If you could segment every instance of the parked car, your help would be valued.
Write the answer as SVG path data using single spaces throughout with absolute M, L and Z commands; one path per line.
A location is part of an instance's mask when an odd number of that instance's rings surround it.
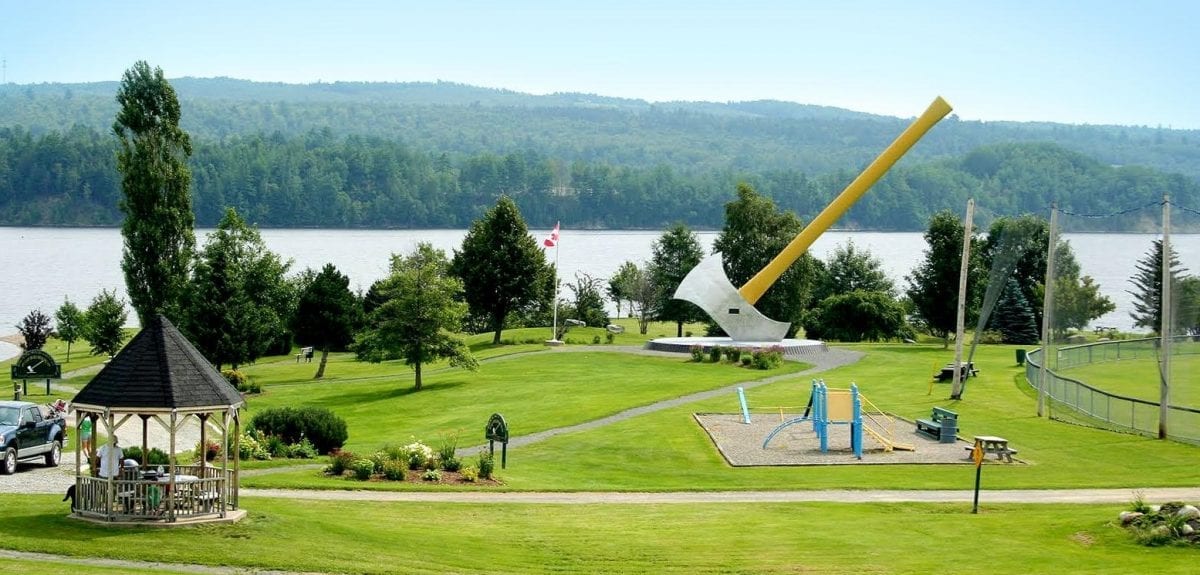
M 17 461 L 42 456 L 47 466 L 56 466 L 60 463 L 62 447 L 67 437 L 68 426 L 64 417 L 60 411 L 29 402 L 19 401 L 0 401 L 0 473 L 11 474 L 16 472 Z

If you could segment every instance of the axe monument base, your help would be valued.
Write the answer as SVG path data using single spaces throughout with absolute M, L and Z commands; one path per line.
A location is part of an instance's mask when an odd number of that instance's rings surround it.
M 691 347 L 700 345 L 706 352 L 714 346 L 729 347 L 736 347 L 746 349 L 753 349 L 777 347 L 783 348 L 784 357 L 799 357 L 815 353 L 823 353 L 829 350 L 825 343 L 819 340 L 797 339 L 785 339 L 778 341 L 736 341 L 728 337 L 670 337 L 653 339 L 645 344 L 644 349 L 685 354 L 690 353 Z

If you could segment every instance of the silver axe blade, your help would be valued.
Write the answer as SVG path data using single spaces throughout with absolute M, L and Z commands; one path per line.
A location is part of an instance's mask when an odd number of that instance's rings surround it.
M 706 257 L 686 275 L 674 293 L 674 298 L 691 302 L 705 311 L 734 341 L 747 342 L 780 342 L 785 336 L 791 324 L 770 319 L 761 313 L 740 294 L 727 277 L 719 254 L 714 254 Z

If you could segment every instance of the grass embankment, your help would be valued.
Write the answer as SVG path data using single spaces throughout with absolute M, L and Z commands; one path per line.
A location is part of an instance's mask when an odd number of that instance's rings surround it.
M 118 528 L 65 519 L 56 497 L 0 495 L 6 521 L 0 522 L 0 538 L 5 548 L 103 558 L 299 571 L 371 573 L 797 573 L 921 573 L 945 571 L 964 574 L 1051 573 L 1193 573 L 1195 549 L 1138 547 L 1122 529 L 1111 524 L 1120 506 L 1040 505 L 983 506 L 979 515 L 971 515 L 963 504 L 801 504 L 528 505 L 335 502 L 245 498 L 250 517 L 236 525 L 176 529 Z M 52 563 L 39 565 L 37 573 L 51 572 Z
M 926 417 L 935 404 L 959 412 L 960 436 L 997 435 L 1007 438 L 1025 464 L 987 465 L 984 488 L 1049 488 L 1195 485 L 1196 447 L 1071 425 L 1036 417 L 1036 403 L 1009 346 L 980 346 L 975 359 L 981 375 L 969 379 L 963 400 L 948 401 L 949 384 L 930 384 L 932 372 L 953 355 L 937 346 L 867 345 L 854 347 L 868 355 L 860 362 L 819 375 L 832 387 L 846 387 L 853 381 L 876 406 L 909 419 Z M 653 396 L 640 373 L 651 373 L 654 390 L 699 389 L 719 385 L 700 382 L 717 374 L 756 374 L 725 366 L 636 357 L 619 354 L 545 352 L 485 364 L 477 374 L 443 371 L 429 380 L 446 382 L 437 393 L 407 393 L 405 384 L 393 382 L 389 398 L 356 407 L 337 396 L 352 392 L 349 387 L 306 384 L 272 386 L 264 397 L 251 401 L 253 406 L 311 399 L 313 403 L 333 402 L 351 422 L 352 445 L 367 446 L 407 440 L 412 433 L 430 442 L 445 429 L 465 429 L 460 446 L 482 440 L 480 425 L 495 404 L 475 405 L 480 401 L 494 402 L 512 394 L 510 422 L 514 435 L 595 418 L 604 413 L 645 402 Z M 963 464 L 730 468 L 692 417 L 695 412 L 737 413 L 737 396 L 720 397 L 644 415 L 592 430 L 568 434 L 509 451 L 509 468 L 498 472 L 509 490 L 673 490 L 970 488 L 974 470 Z M 758 417 L 772 417 L 770 407 L 805 405 L 809 392 L 808 377 L 798 377 L 749 390 L 747 396 Z M 248 487 L 357 488 L 363 484 L 326 479 L 309 470 L 245 478 Z M 833 446 L 848 442 L 844 428 L 834 428 Z M 370 489 L 412 488 L 373 482 Z M 593 396 L 582 402 L 571 396 L 582 393 Z

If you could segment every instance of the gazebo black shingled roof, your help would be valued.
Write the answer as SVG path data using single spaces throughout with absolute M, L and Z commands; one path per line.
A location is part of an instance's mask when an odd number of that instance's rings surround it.
M 134 337 L 75 397 L 74 404 L 132 410 L 142 408 L 158 411 L 165 409 L 188 410 L 198 408 L 225 407 L 240 407 L 244 402 L 237 391 L 225 379 L 179 331 L 170 321 L 160 315 Z
M 168 430 L 171 450 L 176 452 L 175 434 L 189 416 L 199 417 L 202 445 L 211 415 L 218 414 L 223 418 L 213 424 L 221 431 L 220 444 L 233 444 L 235 455 L 240 433 L 239 408 L 245 404 L 239 393 L 166 318 L 157 315 L 74 397 L 71 408 L 77 412 L 77 423 L 89 416 L 93 421 L 93 429 L 112 437 L 124 422 L 134 416 L 141 417 L 143 466 L 148 453 L 147 424 L 152 418 Z M 116 504 L 129 487 L 144 487 L 145 481 L 99 480 L 83 473 L 83 455 L 76 445 L 76 491 L 89 494 L 76 510 L 76 515 L 108 521 L 124 519 L 156 519 L 174 523 L 179 515 L 189 515 L 188 511 L 169 503 L 169 509 L 140 510 L 130 503 L 122 514 Z M 234 456 L 232 473 L 228 468 L 230 461 L 222 452 L 220 467 L 182 466 L 171 457 L 169 491 L 175 488 L 175 477 L 195 477 L 217 502 L 208 501 L 204 507 L 210 510 L 187 519 L 205 520 L 204 515 L 226 520 L 228 510 L 237 510 L 238 461 Z M 102 505 L 87 505 L 99 501 Z

